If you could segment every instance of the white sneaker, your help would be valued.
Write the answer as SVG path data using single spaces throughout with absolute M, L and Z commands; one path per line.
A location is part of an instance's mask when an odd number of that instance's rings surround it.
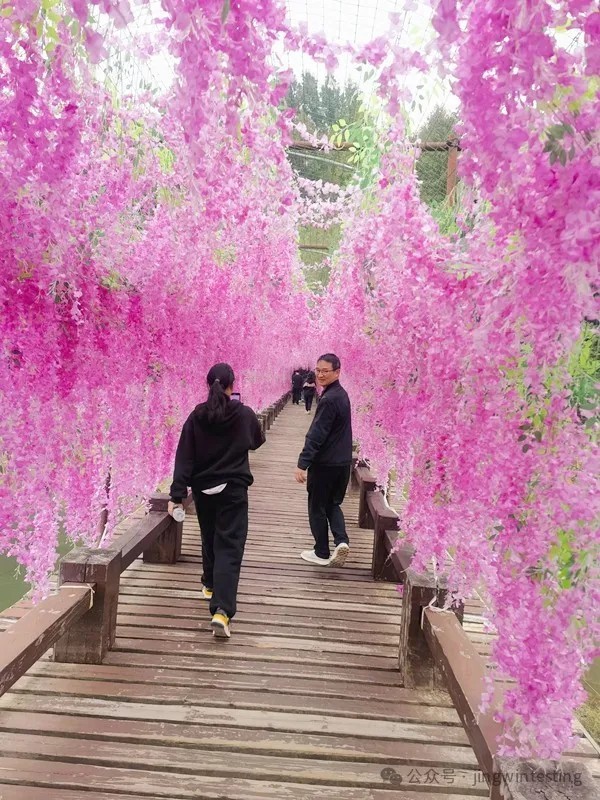
M 313 550 L 308 551 L 302 551 L 300 555 L 302 559 L 310 563 L 322 566 L 328 566 L 330 563 L 330 559 L 319 558 Z
M 334 550 L 332 555 L 329 561 L 329 566 L 335 566 L 339 567 L 343 566 L 346 560 L 349 553 L 349 545 L 346 543 L 339 543 Z

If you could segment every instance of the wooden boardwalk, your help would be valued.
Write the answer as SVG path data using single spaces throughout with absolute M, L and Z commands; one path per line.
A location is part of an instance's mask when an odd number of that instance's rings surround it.
M 309 419 L 301 408 L 288 406 L 270 431 L 266 445 L 251 459 L 256 481 L 250 492 L 250 532 L 242 571 L 238 612 L 229 642 L 212 639 L 207 605 L 199 593 L 201 568 L 198 526 L 190 515 L 185 522 L 183 560 L 174 566 L 134 563 L 121 577 L 117 642 L 101 666 L 58 664 L 44 658 L 0 700 L 0 800 L 140 800 L 144 798 L 246 800 L 277 798 L 284 800 L 410 800 L 451 799 L 490 794 L 448 694 L 402 689 L 397 670 L 400 598 L 394 585 L 372 582 L 370 571 L 373 533 L 357 528 L 357 498 L 351 492 L 345 506 L 352 548 L 345 568 L 327 570 L 301 562 L 299 552 L 313 543 L 307 525 L 306 490 L 293 481 L 293 472 Z M 593 747 L 583 737 L 577 750 L 590 766 L 599 764 Z M 467 608 L 475 638 L 479 638 L 476 603 Z

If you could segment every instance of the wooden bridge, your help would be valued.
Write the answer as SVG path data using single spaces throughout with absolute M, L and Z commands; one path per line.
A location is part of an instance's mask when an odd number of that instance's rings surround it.
M 410 550 L 389 554 L 397 533 L 393 515 L 364 467 L 358 467 L 344 506 L 352 549 L 344 569 L 325 569 L 300 561 L 299 552 L 312 544 L 307 522 L 305 489 L 294 482 L 292 471 L 310 418 L 283 398 L 263 414 L 268 443 L 251 458 L 256 481 L 250 492 L 250 529 L 240 584 L 239 607 L 228 642 L 212 639 L 208 606 L 199 593 L 201 568 L 198 524 L 192 513 L 179 525 L 166 515 L 166 497 L 154 497 L 151 513 L 130 518 L 108 551 L 78 550 L 64 559 L 57 592 L 33 608 L 25 600 L 3 614 L 0 661 L 0 800 L 135 800 L 205 798 L 216 800 L 317 800 L 456 800 L 491 795 L 486 776 L 501 775 L 491 794 L 549 798 L 548 788 L 560 790 L 561 797 L 599 797 L 600 756 L 592 740 L 579 727 L 577 745 L 559 766 L 570 785 L 542 783 L 512 782 L 495 754 L 496 722 L 477 713 L 489 644 L 480 619 L 481 605 L 476 599 L 455 613 L 425 607 L 444 598 L 444 583 L 410 570 Z M 544 768 L 544 764 L 519 765 L 520 770 Z

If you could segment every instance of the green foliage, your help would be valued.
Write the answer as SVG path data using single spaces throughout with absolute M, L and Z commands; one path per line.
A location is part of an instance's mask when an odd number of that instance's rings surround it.
M 456 206 L 450 206 L 446 200 L 445 201 L 432 203 L 430 207 L 430 212 L 433 219 L 437 222 L 440 233 L 447 236 L 462 235 L 462 232 L 458 226 L 456 220 Z
M 433 207 L 439 206 L 446 199 L 446 189 L 448 162 L 448 152 L 423 152 L 417 161 L 416 170 L 420 183 L 420 193 L 422 201 Z M 442 105 L 435 108 L 417 134 L 418 141 L 426 141 L 445 142 L 455 137 L 454 129 L 459 120 L 456 114 L 447 111 Z
M 284 105 L 297 110 L 296 120 L 306 125 L 310 132 L 320 136 L 330 133 L 331 126 L 341 118 L 352 122 L 361 116 L 359 110 L 361 102 L 358 87 L 350 81 L 342 88 L 332 76 L 328 76 L 323 84 L 319 85 L 317 80 L 310 72 L 304 72 L 301 81 L 294 80 L 288 90 Z M 318 155 L 290 150 L 287 155 L 293 167 L 298 174 L 313 181 L 320 180 L 345 186 L 353 179 L 353 170 L 346 168 L 349 162 L 347 151 L 332 152 Z
M 297 109 L 297 119 L 305 124 L 307 128 L 318 135 L 327 134 L 334 123 L 343 118 L 351 122 L 357 120 L 360 116 L 359 108 L 361 104 L 358 88 L 351 80 L 342 88 L 333 76 L 328 75 L 324 83 L 320 87 L 316 78 L 310 72 L 304 72 L 301 81 L 294 80 L 290 86 L 286 98 L 285 103 L 288 107 Z
M 550 548 L 549 556 L 555 564 L 555 572 L 554 574 L 558 584 L 561 589 L 569 589 L 575 580 L 579 577 L 582 570 L 584 568 L 587 554 L 583 553 L 576 554 L 575 549 L 574 535 L 572 531 L 559 530 L 556 544 Z
M 566 166 L 567 160 L 572 160 L 575 155 L 575 147 L 571 138 L 568 151 L 563 145 L 563 139 L 567 136 L 572 137 L 575 131 L 570 124 L 552 124 L 546 131 L 546 141 L 544 151 L 550 153 L 550 164 L 554 164 L 558 160 L 562 166 Z
M 352 167 L 348 170 L 348 153 L 344 151 L 334 151 L 320 154 L 306 153 L 300 151 L 288 150 L 288 158 L 294 170 L 303 177 L 315 181 L 320 180 L 345 187 L 354 179 L 354 173 Z
M 585 321 L 581 337 L 569 364 L 569 371 L 572 377 L 571 392 L 571 402 L 577 410 L 579 416 L 590 431 L 596 427 L 600 421 L 600 338 L 597 321 Z
M 371 185 L 378 171 L 384 146 L 373 117 L 364 106 L 359 106 L 361 117 L 356 121 L 348 123 L 344 118 L 332 125 L 331 145 L 337 147 L 347 146 L 348 163 L 355 166 L 357 170 L 360 184 L 363 189 Z

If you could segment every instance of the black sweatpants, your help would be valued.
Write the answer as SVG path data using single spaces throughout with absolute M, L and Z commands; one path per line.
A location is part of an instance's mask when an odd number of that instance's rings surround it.
M 305 389 L 304 392 L 305 407 L 307 411 L 311 410 L 312 405 L 315 394 L 314 390 L 309 390 Z
M 302 389 L 300 388 L 293 388 L 292 391 L 292 396 L 293 404 L 299 404 L 302 391 Z
M 330 466 L 314 465 L 309 468 L 307 479 L 308 501 L 308 512 L 311 531 L 315 540 L 315 554 L 322 558 L 330 558 L 329 535 L 329 526 L 333 537 L 334 547 L 343 542 L 349 543 L 343 513 L 340 507 L 344 499 L 350 476 L 351 466 Z
M 236 600 L 241 566 L 248 530 L 248 506 L 247 487 L 229 483 L 223 491 L 214 495 L 207 495 L 194 491 L 194 499 L 201 532 L 202 543 L 203 585 L 213 590 L 213 596 L 210 602 L 210 611 L 213 615 L 219 608 L 231 618 L 236 614 Z

